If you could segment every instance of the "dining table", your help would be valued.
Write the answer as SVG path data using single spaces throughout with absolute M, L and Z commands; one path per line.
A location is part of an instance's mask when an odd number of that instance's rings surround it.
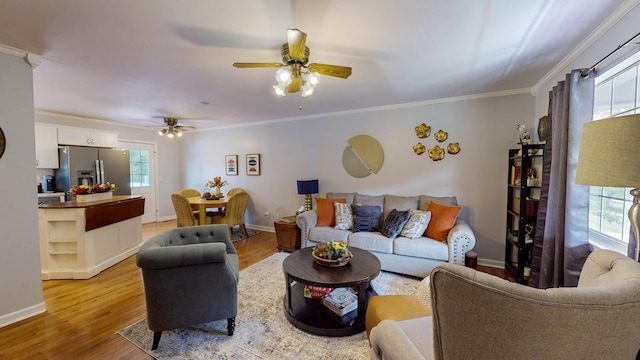
M 199 211 L 199 221 L 200 225 L 206 225 L 206 208 L 216 208 L 220 209 L 226 207 L 227 203 L 227 198 L 221 198 L 213 200 L 204 198 L 198 196 L 190 197 L 187 198 L 192 208 Z

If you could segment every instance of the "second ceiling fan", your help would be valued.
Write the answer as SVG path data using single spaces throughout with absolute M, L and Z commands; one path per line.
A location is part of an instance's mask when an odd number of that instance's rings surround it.
M 305 44 L 307 35 L 303 32 L 295 28 L 293 29 L 287 29 L 288 42 L 283 44 L 281 48 L 281 52 L 283 63 L 243 63 L 237 62 L 232 65 L 237 68 L 279 68 L 276 74 L 276 79 L 279 83 L 273 86 L 277 95 L 285 96 L 285 90 L 290 93 L 294 93 L 302 90 L 302 96 L 307 96 L 312 94 L 318 81 L 318 74 L 326 75 L 345 79 L 349 77 L 352 71 L 351 67 L 314 63 L 308 64 L 309 49 Z

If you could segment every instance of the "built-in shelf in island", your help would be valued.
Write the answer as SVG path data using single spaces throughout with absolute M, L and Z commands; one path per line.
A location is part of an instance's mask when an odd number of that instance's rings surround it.
M 113 196 L 113 199 L 90 202 L 81 202 L 71 201 L 39 205 L 39 223 L 42 279 L 89 279 L 109 267 L 136 253 L 142 242 L 142 224 L 141 217 L 144 212 L 144 198 L 139 196 Z

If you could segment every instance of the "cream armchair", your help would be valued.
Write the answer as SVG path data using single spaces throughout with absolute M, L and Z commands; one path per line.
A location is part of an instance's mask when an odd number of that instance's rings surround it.
M 431 274 L 431 290 L 432 316 L 402 321 L 384 320 L 371 330 L 370 359 L 635 359 L 640 349 L 640 264 L 625 256 L 606 250 L 597 250 L 590 255 L 583 267 L 577 287 L 541 290 L 517 284 L 461 266 L 445 263 L 438 265 Z

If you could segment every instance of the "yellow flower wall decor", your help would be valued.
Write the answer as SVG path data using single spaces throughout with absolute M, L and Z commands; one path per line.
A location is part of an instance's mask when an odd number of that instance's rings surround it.
M 450 154 L 455 154 L 459 153 L 460 150 L 459 143 L 449 143 L 449 145 L 447 147 L 447 152 Z
M 448 133 L 443 131 L 444 130 L 440 130 L 434 134 L 435 139 L 439 142 L 444 142 L 448 137 Z
M 415 131 L 416 135 L 420 138 L 425 138 L 429 136 L 431 131 L 431 128 L 424 123 L 421 124 L 415 127 Z
M 419 155 L 423 154 L 426 150 L 425 146 L 419 142 L 417 144 L 413 146 L 413 149 L 416 154 Z
M 440 148 L 437 144 L 436 146 L 428 150 L 428 154 L 430 158 L 434 161 L 438 161 L 444 159 L 444 149 Z

